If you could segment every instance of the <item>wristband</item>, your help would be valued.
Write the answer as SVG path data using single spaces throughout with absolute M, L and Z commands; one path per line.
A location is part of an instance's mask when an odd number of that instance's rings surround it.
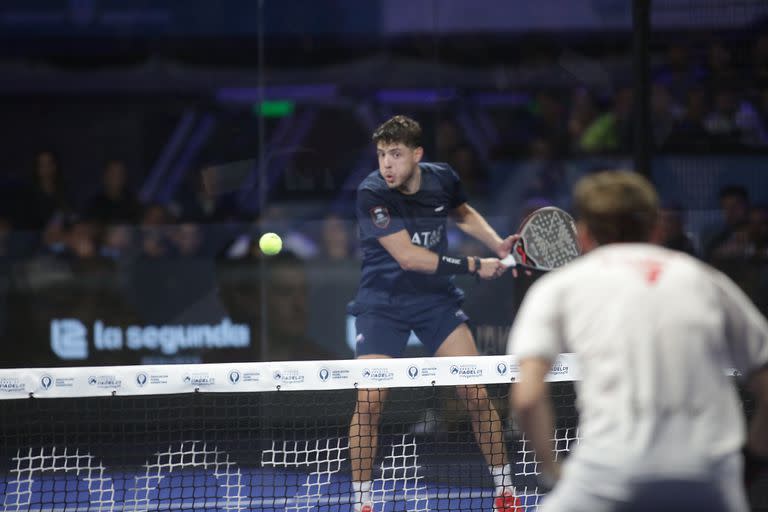
M 478 277 L 481 266 L 481 258 L 477 256 L 473 256 L 471 257 L 474 261 L 474 270 L 470 273 Z
M 440 275 L 469 274 L 469 265 L 467 257 L 458 257 L 442 255 L 438 255 L 438 265 L 435 274 Z

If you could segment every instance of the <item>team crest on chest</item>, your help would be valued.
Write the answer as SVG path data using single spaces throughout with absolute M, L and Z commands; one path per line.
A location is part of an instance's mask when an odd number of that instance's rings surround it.
M 370 209 L 370 213 L 372 218 L 373 224 L 377 227 L 381 229 L 385 228 L 389 225 L 390 221 L 390 215 L 387 208 L 382 206 L 377 206 Z

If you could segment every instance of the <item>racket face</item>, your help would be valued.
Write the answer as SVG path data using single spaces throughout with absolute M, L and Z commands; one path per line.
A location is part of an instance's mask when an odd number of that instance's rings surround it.
M 519 231 L 521 236 L 513 249 L 514 256 L 518 263 L 534 267 L 541 270 L 552 270 L 566 264 L 577 257 L 580 253 L 574 220 L 567 212 L 555 207 L 544 207 L 533 212 L 524 220 Z

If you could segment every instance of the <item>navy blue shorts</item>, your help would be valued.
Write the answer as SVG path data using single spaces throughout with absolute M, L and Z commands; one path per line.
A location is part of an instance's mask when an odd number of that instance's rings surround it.
M 355 353 L 356 357 L 371 354 L 382 354 L 400 358 L 405 349 L 412 330 L 430 355 L 434 354 L 449 335 L 460 325 L 469 320 L 458 301 L 447 301 L 443 303 L 404 307 L 370 307 L 358 313 L 355 320 L 357 334 Z

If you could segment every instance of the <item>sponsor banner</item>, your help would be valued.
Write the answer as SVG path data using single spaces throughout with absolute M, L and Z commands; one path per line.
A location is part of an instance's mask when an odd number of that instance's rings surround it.
M 122 395 L 150 395 L 195 392 L 263 392 L 267 391 L 410 387 L 479 384 L 502 384 L 515 382 L 518 376 L 518 365 L 514 356 L 480 356 L 455 358 L 408 358 L 385 360 L 349 360 L 263 363 L 218 363 L 212 364 L 51 368 L 31 369 L 0 369 L 0 399 L 93 396 Z M 548 378 L 553 381 L 573 380 L 578 377 L 574 355 L 562 353 L 555 362 Z
M 60 360 L 86 360 L 94 358 L 101 354 L 116 353 L 128 354 L 133 353 L 151 354 L 169 357 L 205 349 L 209 351 L 219 349 L 248 348 L 251 343 L 251 335 L 249 326 L 232 322 L 228 317 L 215 324 L 157 325 L 144 325 L 112 326 L 98 319 L 89 326 L 77 318 L 52 319 L 50 326 L 50 349 Z
M 548 380 L 553 382 L 577 380 L 579 378 L 576 365 L 575 354 L 565 353 L 559 355 L 555 360 L 548 375 Z
M 519 377 L 518 361 L 512 356 L 480 356 L 455 358 L 407 358 L 387 360 L 349 360 L 265 363 L 229 363 L 178 365 L 50 368 L 34 369 L 0 369 L 0 399 L 75 397 L 119 395 L 151 395 L 193 392 L 263 392 L 269 391 L 412 387 L 481 384 L 504 384 L 516 382 Z M 574 354 L 561 354 L 556 359 L 548 376 L 548 381 L 572 381 L 580 378 Z M 727 368 L 726 375 L 738 377 L 738 372 Z

